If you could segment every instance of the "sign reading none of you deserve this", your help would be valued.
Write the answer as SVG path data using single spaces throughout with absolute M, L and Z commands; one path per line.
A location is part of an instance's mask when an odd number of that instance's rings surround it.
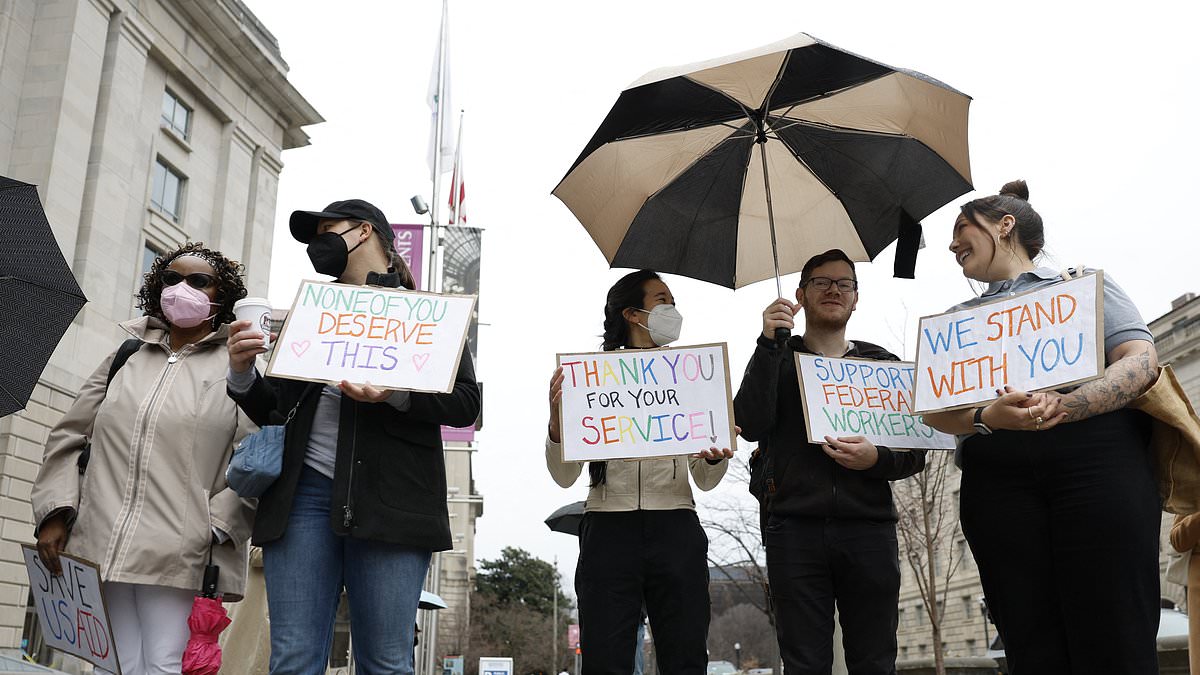
M 836 358 L 797 353 L 795 357 L 802 395 L 806 425 L 811 443 L 824 443 L 825 436 L 835 437 L 862 436 L 875 444 L 900 449 L 955 449 L 955 437 L 934 430 L 912 413 L 911 404 L 915 368 L 913 363 Z
M 1059 388 L 1091 380 L 1103 375 L 1103 273 L 1099 272 L 955 312 L 920 319 L 913 410 L 918 413 L 961 408 L 997 398 L 996 390 L 1010 384 L 1014 389 L 1029 392 Z
M 564 374 L 561 411 L 563 461 L 638 459 L 696 453 L 711 447 L 734 448 L 733 417 L 726 345 L 722 344 L 557 355 Z
M 385 288 L 310 281 L 303 281 L 275 347 L 267 371 L 267 375 L 307 381 L 369 383 L 378 388 L 448 393 L 452 390 L 476 296 L 454 296 Z
M 106 606 L 102 594 L 98 567 L 89 561 L 65 554 L 59 556 L 62 569 L 62 576 L 54 576 L 43 564 L 32 546 L 24 545 L 22 549 L 29 579 L 33 603 L 36 609 L 41 630 L 46 643 L 53 648 L 80 657 L 109 672 L 121 674 Z

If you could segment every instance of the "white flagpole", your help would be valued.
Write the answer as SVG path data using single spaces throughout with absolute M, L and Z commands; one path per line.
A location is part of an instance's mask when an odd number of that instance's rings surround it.
M 441 284 L 440 270 L 436 268 L 442 233 L 440 198 L 440 185 L 442 173 L 443 116 L 445 112 L 445 101 L 447 49 L 448 0 L 443 1 L 438 43 L 437 70 L 438 74 L 437 97 L 437 123 L 435 127 L 434 169 L 432 193 L 431 216 L 431 230 L 429 240 L 428 282 L 424 289 L 433 292 L 439 292 Z

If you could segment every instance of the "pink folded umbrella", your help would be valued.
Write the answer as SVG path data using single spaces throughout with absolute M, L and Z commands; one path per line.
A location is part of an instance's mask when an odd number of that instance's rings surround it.
M 206 566 L 202 591 L 194 600 L 192 610 L 187 621 L 191 633 L 182 658 L 182 675 L 217 675 L 221 664 L 221 651 L 218 641 L 218 636 L 231 622 L 221 601 L 216 595 L 217 580 L 219 575 L 219 568 L 211 563 L 210 558 L 210 564 Z

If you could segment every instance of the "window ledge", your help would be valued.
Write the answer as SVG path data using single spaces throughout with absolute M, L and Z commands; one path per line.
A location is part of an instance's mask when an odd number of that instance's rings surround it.
M 160 130 L 186 152 L 190 154 L 192 152 L 192 148 L 186 139 L 179 135 L 177 131 L 172 127 L 160 120 Z

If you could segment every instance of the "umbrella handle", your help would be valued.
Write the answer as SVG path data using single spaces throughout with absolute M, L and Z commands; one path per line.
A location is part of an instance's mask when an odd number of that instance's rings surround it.
M 207 564 L 205 568 L 202 584 L 201 593 L 202 597 L 213 598 L 217 597 L 217 590 L 219 578 L 219 566 L 211 564 Z
M 775 341 L 781 346 L 787 342 L 791 335 L 790 329 L 783 327 L 778 327 L 775 331 Z

